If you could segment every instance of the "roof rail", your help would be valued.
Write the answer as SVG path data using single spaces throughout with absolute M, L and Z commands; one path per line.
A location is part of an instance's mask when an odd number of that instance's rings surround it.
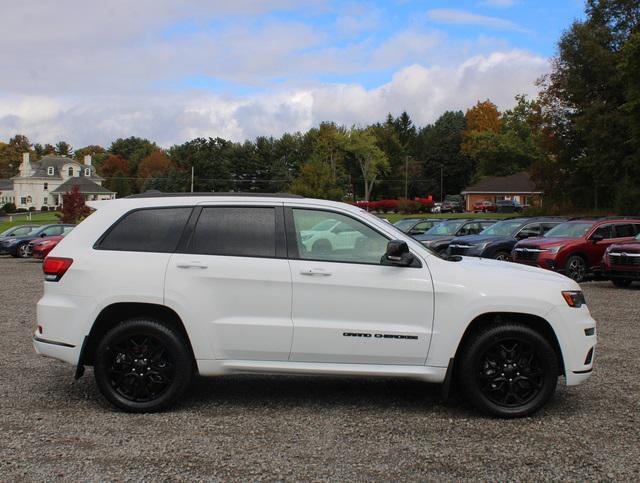
M 618 220 L 640 220 L 640 215 L 636 216 L 624 216 L 608 215 L 606 216 L 578 216 L 570 217 L 567 221 L 583 220 L 588 221 L 597 221 Z
M 153 190 L 127 196 L 126 198 L 151 198 L 174 197 L 257 197 L 255 198 L 265 197 L 274 198 L 272 197 L 285 198 L 304 198 L 304 196 L 287 193 L 266 193 L 244 192 L 197 192 L 175 193 L 165 193 L 158 191 Z

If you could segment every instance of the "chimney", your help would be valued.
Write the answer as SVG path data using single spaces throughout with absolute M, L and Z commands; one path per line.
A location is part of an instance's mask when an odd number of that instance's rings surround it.
M 23 160 L 20 166 L 20 176 L 25 177 L 31 176 L 32 173 L 30 161 L 30 156 L 29 152 L 25 152 L 24 154 L 23 152 Z
M 84 164 L 87 166 L 91 166 L 91 155 L 88 154 L 84 156 Z

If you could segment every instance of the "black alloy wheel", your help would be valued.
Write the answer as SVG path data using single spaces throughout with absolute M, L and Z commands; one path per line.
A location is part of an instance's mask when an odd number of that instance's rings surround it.
M 577 282 L 581 282 L 585 280 L 587 273 L 587 266 L 586 262 L 584 258 L 578 255 L 571 255 L 567 260 L 565 267 L 565 274 L 570 278 Z
M 459 368 L 460 380 L 470 402 L 482 411 L 499 417 L 510 418 L 528 416 L 540 409 L 554 393 L 558 376 L 558 358 L 552 345 L 538 332 L 526 325 L 515 323 L 504 323 L 492 325 L 476 333 L 466 346 L 461 359 Z
M 98 346 L 94 371 L 97 383 L 104 396 L 114 405 L 128 412 L 151 412 L 160 410 L 175 402 L 188 386 L 193 372 L 193 365 L 190 353 L 185 340 L 176 330 L 161 321 L 150 319 L 131 319 L 116 326 L 107 333 Z
M 493 258 L 496 260 L 503 261 L 510 261 L 511 257 L 509 253 L 505 251 L 499 251 L 495 253 Z

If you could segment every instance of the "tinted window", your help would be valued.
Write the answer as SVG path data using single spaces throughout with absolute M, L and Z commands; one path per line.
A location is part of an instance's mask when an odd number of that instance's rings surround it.
M 538 236 L 541 232 L 541 225 L 537 223 L 533 224 L 529 224 L 524 227 L 518 232 L 518 236 L 521 238 L 531 237 Z
M 599 227 L 593 232 L 593 233 L 590 238 L 592 238 L 596 236 L 601 236 L 604 238 L 602 239 L 607 239 L 614 238 L 613 227 L 613 225 L 604 225 Z
M 199 254 L 256 257 L 276 257 L 276 222 L 275 209 L 271 207 L 209 207 L 203 209 L 196 226 L 188 251 Z
M 137 210 L 129 213 L 116 223 L 99 244 L 98 248 L 108 250 L 170 253 L 175 250 L 192 209 L 190 206 L 185 208 L 166 208 Z
M 557 223 L 543 223 L 542 226 L 542 230 L 543 234 L 545 234 L 552 229 L 557 226 L 558 226 L 559 222 Z
M 382 235 L 360 222 L 343 215 L 315 210 L 294 209 L 293 214 L 299 258 L 339 262 L 350 262 L 374 264 L 380 264 L 381 257 L 385 254 L 388 240 Z M 337 228 L 329 232 L 321 232 L 313 230 L 313 226 L 325 219 L 333 219 L 339 221 Z
M 616 232 L 616 237 L 634 237 L 636 234 L 636 230 L 633 224 L 619 224 L 615 226 Z
M 61 234 L 63 229 L 62 226 L 51 226 L 42 230 L 37 234 L 40 236 L 56 236 Z

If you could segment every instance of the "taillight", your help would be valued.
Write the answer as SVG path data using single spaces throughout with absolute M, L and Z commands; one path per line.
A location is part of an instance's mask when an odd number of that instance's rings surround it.
M 59 281 L 73 263 L 73 259 L 68 258 L 54 257 L 46 257 L 43 263 L 43 271 L 45 275 L 45 280 L 55 282 Z

